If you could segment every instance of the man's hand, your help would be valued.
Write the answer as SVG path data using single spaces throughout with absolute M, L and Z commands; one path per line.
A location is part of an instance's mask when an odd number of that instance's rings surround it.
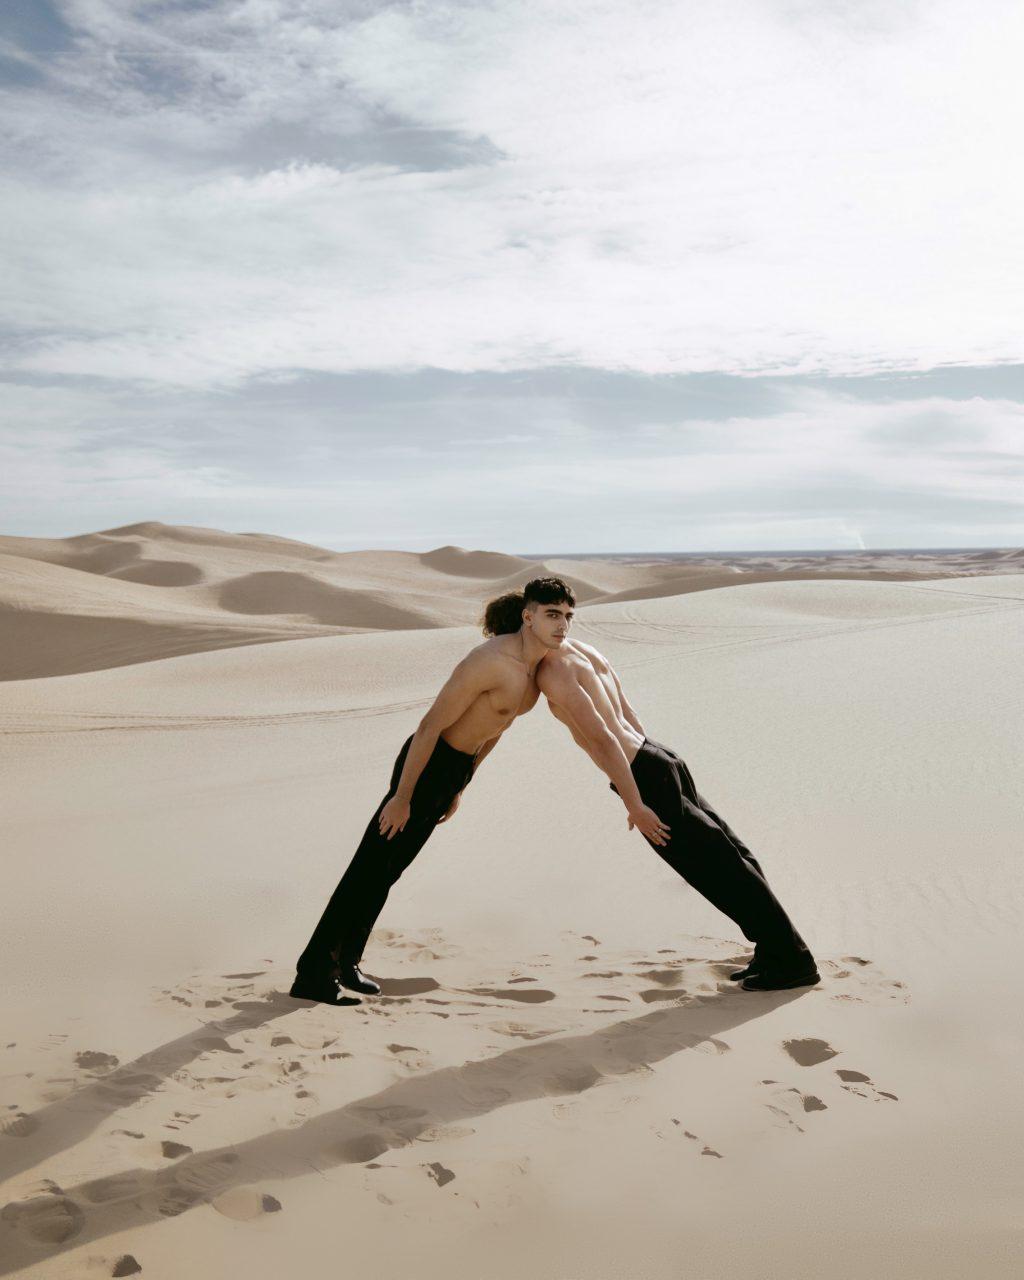
M 636 829 L 655 844 L 663 846 L 667 844 L 670 828 L 660 820 L 655 812 L 648 807 L 644 805 L 628 814 L 628 829 Z
M 452 817 L 458 808 L 461 796 L 461 792 L 456 794 L 444 815 L 439 819 L 439 823 L 443 823 Z
M 380 833 L 390 840 L 403 829 L 409 819 L 411 810 L 409 801 L 394 795 L 385 805 L 380 815 L 379 822 Z

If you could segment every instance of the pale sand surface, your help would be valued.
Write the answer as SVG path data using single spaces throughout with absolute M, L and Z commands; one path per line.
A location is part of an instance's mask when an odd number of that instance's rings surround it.
M 456 660 L 480 638 L 472 623 L 484 601 L 538 563 L 485 553 L 329 553 L 283 540 L 145 525 L 130 539 L 204 573 L 189 585 L 138 579 L 139 557 L 70 561 L 68 543 L 3 539 L 2 591 L 24 629 L 9 661 L 76 671 L 0 684 L 4 854 L 0 1273 L 41 1277 L 109 1276 L 127 1254 L 151 1277 L 284 1276 L 586 1280 L 1018 1276 L 1022 1259 L 1019 924 L 1024 888 L 1020 839 L 1023 580 L 1013 556 L 940 564 L 850 567 L 846 579 L 780 563 L 772 582 L 706 565 L 547 560 L 599 588 L 574 629 L 613 660 L 650 733 L 685 756 L 701 789 L 752 847 L 820 961 L 820 987 L 772 995 L 737 992 L 724 976 L 748 951 L 734 926 L 679 880 L 626 824 L 621 802 L 542 705 L 514 725 L 391 895 L 365 957 L 386 993 L 336 1010 L 287 998 L 293 963 L 385 788 L 393 757 Z M 289 593 L 301 559 L 319 581 L 360 594 L 361 622 L 312 622 Z M 224 587 L 262 573 L 287 573 L 288 583 L 256 582 L 257 616 L 224 606 Z M 663 587 L 704 568 L 704 589 Z M 421 620 L 389 626 L 373 603 Z M 84 669 L 70 659 L 84 635 L 91 655 Z

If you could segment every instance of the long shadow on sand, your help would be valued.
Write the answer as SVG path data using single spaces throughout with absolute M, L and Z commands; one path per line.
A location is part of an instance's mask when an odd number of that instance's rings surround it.
M 83 1141 L 106 1119 L 160 1089 L 164 1081 L 205 1053 L 217 1051 L 240 1055 L 243 1051 L 232 1047 L 224 1037 L 267 1024 L 302 1007 L 286 996 L 267 1000 L 241 1000 L 234 1002 L 237 1014 L 211 1021 L 109 1072 L 66 1097 L 26 1114 L 21 1120 L 27 1136 L 5 1143 L 0 1159 L 0 1183 L 32 1168 L 52 1156 Z M 340 1000 L 337 1007 L 360 1004 L 356 997 Z
M 485 1115 L 497 1108 L 550 1096 L 580 1094 L 605 1080 L 658 1062 L 756 1018 L 807 993 L 796 991 L 752 996 L 729 991 L 621 1021 L 592 1032 L 513 1048 L 490 1058 L 415 1076 L 311 1119 L 295 1129 L 267 1133 L 245 1142 L 196 1153 L 158 1171 L 136 1168 L 6 1205 L 0 1213 L 0 1276 L 126 1229 L 138 1228 L 184 1212 L 233 1187 L 266 1178 L 296 1177 L 340 1165 L 367 1163 L 389 1149 L 406 1146 L 430 1128 Z M 288 997 L 278 996 L 256 1003 L 244 1026 L 264 1007 L 264 1022 L 296 1008 Z M 135 1067 L 158 1054 L 166 1070 L 165 1049 L 138 1060 Z M 195 1045 L 195 1035 L 166 1047 Z

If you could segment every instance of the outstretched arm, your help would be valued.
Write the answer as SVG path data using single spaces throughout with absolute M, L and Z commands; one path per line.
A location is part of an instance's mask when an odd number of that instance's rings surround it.
M 409 818 L 411 798 L 417 781 L 431 756 L 443 729 L 454 723 L 482 693 L 493 686 L 496 680 L 494 665 L 484 656 L 470 654 L 457 665 L 430 708 L 421 720 L 413 736 L 395 793 L 380 814 L 380 830 L 389 840 L 404 827 Z
M 643 803 L 627 759 L 617 738 L 611 733 L 586 690 L 579 684 L 571 670 L 559 666 L 538 674 L 538 684 L 549 700 L 568 717 L 585 743 L 587 751 L 613 783 L 629 814 L 630 825 L 658 844 L 665 844 L 670 829 Z

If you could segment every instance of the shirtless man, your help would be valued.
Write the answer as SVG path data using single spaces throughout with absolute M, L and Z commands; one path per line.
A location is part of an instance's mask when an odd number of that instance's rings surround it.
M 761 867 L 750 851 L 697 791 L 688 767 L 675 752 L 647 738 L 611 664 L 593 647 L 564 636 L 557 650 L 546 656 L 536 675 L 553 714 L 567 726 L 576 742 L 611 779 L 610 785 L 626 805 L 629 829 L 636 828 L 675 871 L 734 922 L 755 947 L 750 964 L 730 976 L 746 990 L 774 990 L 816 984 L 819 977 L 813 957 L 769 887 Z M 574 610 L 564 605 L 554 607 L 563 614 L 567 634 Z
M 439 824 L 453 817 L 466 783 L 515 718 L 532 709 L 540 695 L 534 675 L 539 662 L 560 643 L 566 625 L 561 612 L 550 607 L 550 601 L 575 601 L 569 588 L 559 579 L 534 579 L 520 592 L 511 592 L 488 603 L 482 622 L 486 639 L 461 660 L 396 758 L 387 795 L 381 802 L 297 964 L 297 974 L 290 996 L 335 1004 L 341 987 L 367 994 L 378 994 L 381 986 L 361 972 L 359 964 L 370 933 L 391 888 Z

